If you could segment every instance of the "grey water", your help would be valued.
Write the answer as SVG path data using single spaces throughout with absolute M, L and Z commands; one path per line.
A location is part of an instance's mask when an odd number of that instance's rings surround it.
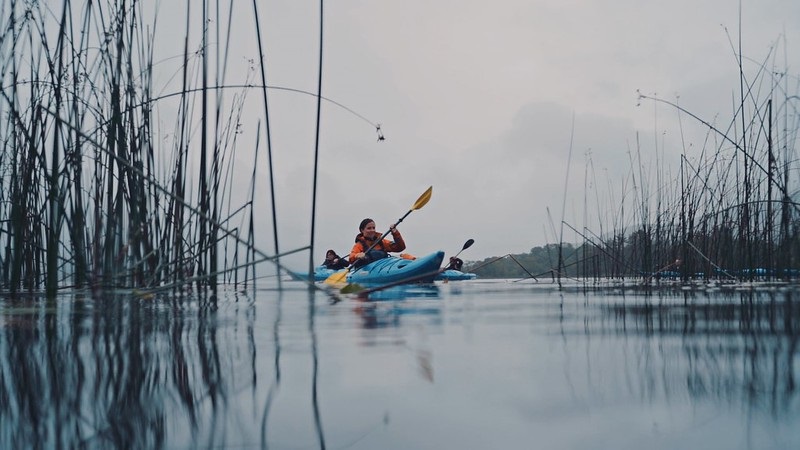
M 0 448 L 82 448 L 463 449 L 800 449 L 800 400 L 797 387 L 800 296 L 792 286 L 670 286 L 648 289 L 626 286 L 561 285 L 509 280 L 476 280 L 397 288 L 373 293 L 369 301 L 310 290 L 301 282 L 268 283 L 246 291 L 223 290 L 216 295 L 66 295 L 50 300 L 40 297 L 0 298 Z

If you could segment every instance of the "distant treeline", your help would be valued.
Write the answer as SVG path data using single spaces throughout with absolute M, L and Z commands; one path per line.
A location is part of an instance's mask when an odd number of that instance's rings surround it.
M 627 278 L 647 281 L 661 279 L 718 279 L 734 281 L 761 280 L 797 280 L 800 276 L 796 256 L 799 244 L 795 238 L 791 244 L 779 245 L 750 241 L 751 246 L 742 251 L 740 243 L 731 235 L 726 242 L 715 234 L 701 239 L 695 236 L 695 242 L 675 240 L 672 246 L 662 241 L 652 242 L 641 229 L 624 238 L 619 236 L 606 242 L 589 242 L 582 244 L 552 244 L 531 248 L 528 253 L 508 254 L 465 263 L 463 271 L 477 274 L 480 278 L 507 278 L 511 279 L 528 278 Z M 714 260 L 724 262 L 718 265 Z
M 508 254 L 501 256 L 494 256 L 478 261 L 466 261 L 463 271 L 474 273 L 483 278 L 545 278 L 549 279 L 560 276 L 568 278 L 589 277 L 609 277 L 642 276 L 643 272 L 632 268 L 626 271 L 617 264 L 608 264 L 607 258 L 603 258 L 602 252 L 588 245 L 576 245 L 568 243 L 562 245 L 552 244 L 531 248 L 528 253 Z
M 531 276 L 543 276 L 550 277 L 551 272 L 558 267 L 559 246 L 554 243 L 549 245 L 531 248 L 528 253 L 510 254 L 492 257 L 479 261 L 467 261 L 464 266 L 463 271 L 475 273 L 482 278 L 527 278 Z M 565 257 L 566 265 L 570 265 L 568 273 L 575 277 L 578 273 L 574 263 L 579 259 L 575 246 L 571 244 L 564 244 L 561 251 Z

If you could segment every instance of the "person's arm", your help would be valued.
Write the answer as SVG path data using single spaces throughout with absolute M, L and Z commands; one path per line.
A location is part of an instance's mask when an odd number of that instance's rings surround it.
M 384 248 L 388 248 L 393 252 L 400 252 L 406 249 L 406 245 L 402 236 L 400 232 L 393 225 L 390 229 L 394 242 L 390 243 L 388 240 L 384 240 Z
M 364 249 L 363 248 L 360 242 L 356 242 L 353 247 L 350 253 L 349 258 L 349 263 L 351 264 L 358 260 L 360 255 L 363 254 Z

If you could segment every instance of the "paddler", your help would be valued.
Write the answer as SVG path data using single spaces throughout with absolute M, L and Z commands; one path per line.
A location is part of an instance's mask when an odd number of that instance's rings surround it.
M 355 239 L 355 243 L 350 253 L 349 260 L 352 265 L 356 268 L 377 260 L 387 257 L 389 252 L 400 252 L 406 249 L 406 245 L 401 234 L 394 224 L 390 226 L 390 231 L 393 241 L 387 239 L 379 240 L 382 236 L 376 230 L 376 225 L 374 220 L 370 218 L 365 218 L 360 223 L 359 228 L 359 232 Z

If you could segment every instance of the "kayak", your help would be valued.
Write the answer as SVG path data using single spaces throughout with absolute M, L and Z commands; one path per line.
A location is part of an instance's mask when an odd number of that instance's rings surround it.
M 445 280 L 449 281 L 468 280 L 475 279 L 477 274 L 471 273 L 467 273 L 452 269 L 447 269 L 436 275 L 434 280 Z M 319 265 L 314 268 L 314 280 L 318 282 L 325 280 L 338 271 L 327 268 L 323 265 Z M 410 266 L 402 265 L 405 267 L 396 267 L 386 270 L 397 271 L 398 275 L 397 279 L 404 279 L 416 276 L 409 273 L 418 266 Z M 304 281 L 308 279 L 308 272 L 297 272 L 293 271 L 289 273 L 292 279 Z M 386 259 L 394 265 L 397 265 L 403 261 L 410 261 L 400 258 L 391 256 Z M 347 281 L 352 282 L 352 274 L 348 274 Z M 366 283 L 383 283 L 379 281 L 369 281 Z M 431 272 L 438 269 L 438 266 L 427 271 Z M 417 274 L 422 274 L 427 273 L 420 269 Z M 369 264 L 360 270 L 368 269 Z M 427 256 L 434 256 L 437 252 Z M 426 258 L 418 258 L 414 261 Z M 357 270 L 351 270 L 352 273 Z
M 323 265 L 319 265 L 314 268 L 314 281 L 322 281 L 326 280 L 329 276 L 336 272 L 336 270 L 327 268 Z M 289 274 L 293 280 L 297 280 L 304 281 L 308 280 L 308 272 L 299 272 L 291 271 Z
M 438 251 L 412 260 L 392 256 L 375 261 L 357 269 L 352 269 L 347 276 L 347 283 L 357 283 L 365 285 L 384 284 L 411 280 L 415 282 L 432 282 L 438 273 L 444 256 L 444 251 Z
M 440 273 L 435 279 L 438 280 L 454 281 L 463 280 L 469 280 L 474 279 L 478 276 L 473 273 L 466 273 L 458 270 L 452 269 L 447 269 Z

